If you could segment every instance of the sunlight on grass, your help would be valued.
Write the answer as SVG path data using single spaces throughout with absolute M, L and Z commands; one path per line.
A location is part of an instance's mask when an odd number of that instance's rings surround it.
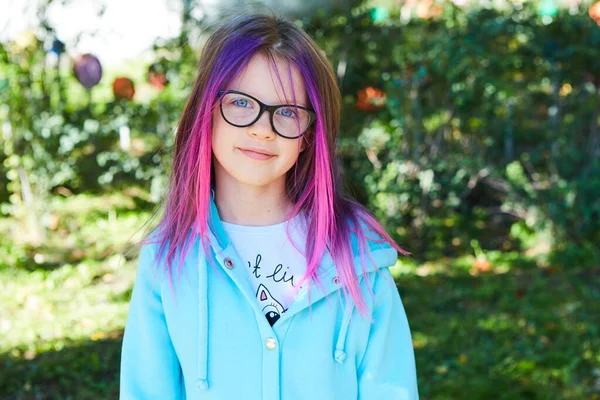
M 400 276 L 414 273 L 415 269 L 416 269 L 417 265 L 414 261 L 408 258 L 401 257 L 397 261 L 395 265 L 389 268 L 390 271 L 394 279 L 398 279 Z
M 7 239 L 0 246 L 0 263 L 5 266 L 0 271 L 0 334 L 4 338 L 0 343 L 0 353 L 10 353 L 17 358 L 24 357 L 31 358 L 42 352 L 60 350 L 67 343 L 86 339 L 97 340 L 116 330 L 122 329 L 126 318 L 131 287 L 135 278 L 135 261 L 127 262 L 120 253 L 127 241 L 140 238 L 134 236 L 148 217 L 150 213 L 135 211 L 135 201 L 122 192 L 99 197 L 81 195 L 64 198 L 57 197 L 52 200 L 53 224 L 47 242 L 42 246 L 22 252 L 24 246 Z M 0 229 L 5 233 L 14 228 L 0 219 Z
M 41 270 L 30 273 L 23 271 L 4 271 L 0 273 L 0 302 L 3 306 L 0 310 L 0 333 L 4 339 L 0 343 L 0 353 L 13 352 L 17 349 L 16 354 L 28 350 L 36 353 L 52 350 L 60 350 L 66 341 L 92 338 L 100 332 L 109 332 L 123 327 L 128 307 L 128 301 L 114 301 L 123 293 L 128 291 L 135 277 L 135 269 L 128 266 L 117 270 L 119 256 L 114 256 L 106 262 L 85 261 L 77 265 L 67 264 L 50 272 Z

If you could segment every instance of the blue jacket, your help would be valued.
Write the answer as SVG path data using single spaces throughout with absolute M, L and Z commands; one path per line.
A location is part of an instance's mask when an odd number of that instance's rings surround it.
M 222 226 L 215 205 L 211 199 L 210 228 L 217 269 L 210 266 L 197 239 L 184 259 L 183 272 L 179 278 L 174 274 L 173 281 L 174 293 L 165 274 L 150 269 L 156 250 L 156 244 L 142 246 L 122 345 L 120 391 L 121 400 L 170 399 L 266 400 L 393 399 L 418 400 L 415 360 L 409 326 L 400 296 L 388 268 L 397 261 L 397 251 L 387 244 L 369 242 L 372 259 L 381 269 L 379 273 L 366 255 L 367 278 L 375 296 L 371 296 L 363 278 L 356 238 L 353 239 L 357 272 L 369 310 L 369 318 L 361 317 L 351 301 L 345 302 L 330 254 L 326 254 L 321 262 L 323 291 L 313 284 L 310 294 L 311 308 L 305 290 L 299 292 L 289 308 L 272 327 L 258 306 L 248 274 Z

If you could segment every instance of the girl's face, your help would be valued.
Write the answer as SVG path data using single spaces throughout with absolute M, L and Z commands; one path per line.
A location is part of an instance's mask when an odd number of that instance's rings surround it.
M 279 136 L 273 131 L 270 121 L 270 112 L 265 111 L 255 123 L 246 127 L 236 127 L 225 121 L 217 105 L 213 115 L 212 134 L 212 146 L 215 177 L 218 182 L 228 184 L 238 184 L 262 187 L 272 185 L 284 187 L 286 174 L 296 162 L 299 154 L 304 148 L 303 138 L 290 139 Z M 287 98 L 283 94 L 279 80 L 267 58 L 261 55 L 256 55 L 250 61 L 246 69 L 233 81 L 230 89 L 245 93 L 268 105 L 294 104 L 292 96 L 292 84 L 295 89 L 296 105 L 307 107 L 307 96 L 302 77 L 296 67 L 292 66 L 292 81 L 288 76 L 286 63 L 280 60 L 276 62 Z M 244 109 L 250 105 L 243 100 L 235 100 L 234 106 Z

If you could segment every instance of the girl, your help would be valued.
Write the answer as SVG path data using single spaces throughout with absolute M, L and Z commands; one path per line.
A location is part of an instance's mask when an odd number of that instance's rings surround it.
M 311 38 L 296 25 L 273 16 L 246 14 L 228 19 L 209 37 L 202 54 L 198 76 L 177 130 L 172 172 L 162 220 L 142 246 L 122 347 L 120 399 L 261 399 L 265 400 L 364 399 L 418 399 L 414 353 L 406 314 L 388 267 L 395 263 L 399 252 L 406 254 L 389 236 L 369 211 L 341 194 L 335 150 L 340 118 L 340 95 L 333 70 Z

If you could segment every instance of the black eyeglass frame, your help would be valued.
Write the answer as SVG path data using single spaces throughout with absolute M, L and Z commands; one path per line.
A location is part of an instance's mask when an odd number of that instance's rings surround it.
M 273 130 L 277 135 L 287 139 L 295 139 L 304 135 L 310 128 L 313 122 L 316 121 L 316 113 L 308 108 L 301 106 L 285 104 L 279 105 L 267 105 L 254 97 L 246 93 L 234 90 L 219 90 L 218 92 L 220 113 L 224 120 L 231 125 L 237 127 L 247 127 L 252 125 L 259 120 L 265 110 L 270 112 L 270 123 Z M 240 94 L 247 97 L 257 102 L 260 108 L 258 115 L 252 122 L 242 125 L 235 124 L 231 122 L 225 117 L 222 106 L 222 101 L 223 95 L 228 93 Z M 298 136 L 286 136 L 282 134 L 275 128 L 273 119 L 274 117 L 274 113 L 278 108 L 291 107 L 305 110 L 309 116 L 309 122 L 306 129 Z

